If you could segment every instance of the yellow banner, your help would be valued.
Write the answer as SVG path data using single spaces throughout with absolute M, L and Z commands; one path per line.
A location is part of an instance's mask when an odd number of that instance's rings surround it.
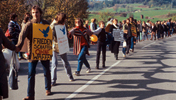
M 32 44 L 32 53 L 31 60 L 51 60 L 52 58 L 52 31 L 49 25 L 46 25 L 33 23 L 33 29 Z

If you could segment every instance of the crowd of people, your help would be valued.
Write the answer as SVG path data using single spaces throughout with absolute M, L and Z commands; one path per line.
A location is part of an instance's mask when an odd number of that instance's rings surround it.
M 151 36 L 150 40 L 157 40 L 162 39 L 166 37 L 170 37 L 176 30 L 176 22 L 170 19 L 167 21 L 161 21 L 153 22 L 149 20 L 146 23 L 145 21 L 141 22 L 140 20 L 138 21 L 132 17 L 128 18 L 128 19 L 118 22 L 118 20 L 114 18 L 109 18 L 107 23 L 100 21 L 97 26 L 96 22 L 96 18 L 92 19 L 90 25 L 87 19 L 84 24 L 83 20 L 79 18 L 75 19 L 75 27 L 71 29 L 68 33 L 68 38 L 71 39 L 73 38 L 73 53 L 78 56 L 78 61 L 77 70 L 73 74 L 79 77 L 83 64 L 87 67 L 86 71 L 88 74 L 91 70 L 90 64 L 86 58 L 86 55 L 90 55 L 88 50 L 90 47 L 90 43 L 97 44 L 96 66 L 94 67 L 99 70 L 100 56 L 102 50 L 102 68 L 106 68 L 106 53 L 107 47 L 113 53 L 116 60 L 118 60 L 119 48 L 122 41 L 123 43 L 122 53 L 124 58 L 130 52 L 134 52 L 134 46 L 138 43 L 149 39 L 150 34 Z M 11 36 L 6 38 L 4 34 L 0 28 L 0 42 L 2 45 L 0 45 L 0 63 L 1 61 L 0 70 L 0 100 L 2 100 L 1 96 L 4 98 L 8 98 L 8 88 L 7 84 L 6 73 L 5 60 L 2 53 L 3 46 L 11 50 L 13 50 L 19 53 L 19 59 L 28 59 L 29 63 L 28 64 L 28 80 L 27 97 L 23 98 L 23 100 L 35 100 L 35 76 L 36 68 L 38 60 L 31 60 L 32 44 L 32 33 L 33 35 L 32 24 L 37 23 L 50 25 L 53 33 L 53 50 L 52 63 L 50 68 L 50 60 L 40 60 L 43 66 L 45 81 L 46 96 L 51 94 L 51 87 L 56 85 L 57 75 L 57 71 L 58 63 L 57 63 L 59 51 L 58 48 L 57 34 L 61 34 L 56 32 L 55 26 L 58 25 L 64 26 L 66 21 L 66 14 L 62 13 L 57 14 L 55 19 L 51 24 L 47 21 L 42 19 L 42 12 L 41 8 L 37 6 L 33 6 L 31 10 L 32 18 L 30 20 L 30 14 L 26 13 L 23 21 L 21 25 L 22 28 L 18 25 L 17 20 L 18 16 L 14 13 L 10 15 L 10 21 L 8 25 L 8 29 Z M 64 67 L 70 81 L 75 81 L 75 80 L 72 74 L 71 66 L 67 58 L 67 53 L 65 53 L 60 55 Z M 23 58 L 23 53 L 19 52 L 23 47 L 26 37 L 27 38 L 28 46 L 27 58 Z M 93 34 L 97 36 L 98 39 L 96 43 L 90 41 L 90 38 Z M 123 34 L 123 41 L 116 38 L 116 34 Z

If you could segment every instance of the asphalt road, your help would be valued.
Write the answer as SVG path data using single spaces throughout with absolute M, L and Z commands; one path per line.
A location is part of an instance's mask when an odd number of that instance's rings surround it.
M 86 68 L 84 65 L 81 72 L 81 76 L 73 76 L 77 80 L 70 83 L 66 74 L 60 59 L 58 61 L 59 65 L 57 73 L 58 78 L 56 86 L 52 87 L 52 96 L 45 96 L 43 69 L 40 62 L 38 63 L 37 68 L 36 80 L 35 89 L 36 100 L 70 100 L 68 99 L 77 100 L 175 100 L 176 96 L 176 41 L 176 35 L 171 36 L 173 37 L 166 38 L 162 40 L 155 41 L 151 41 L 147 40 L 139 43 L 135 46 L 135 50 L 134 53 L 131 53 L 125 58 L 122 57 L 122 52 L 119 53 L 119 60 L 115 60 L 114 56 L 107 48 L 106 66 L 108 67 L 105 69 L 101 68 L 101 59 L 100 62 L 100 70 L 95 69 L 96 61 L 95 63 L 96 57 L 96 45 L 91 46 L 90 51 L 91 56 L 87 56 L 88 61 L 92 69 L 91 73 L 86 73 Z M 19 74 L 19 90 L 9 90 L 9 98 L 6 100 L 22 100 L 22 98 L 26 97 L 27 93 L 27 75 L 28 69 L 27 65 L 28 65 L 27 61 L 20 61 L 21 68 Z M 72 68 L 72 72 L 76 71 L 77 63 L 77 56 L 73 55 L 71 48 L 68 54 L 68 58 Z M 120 47 L 120 52 L 122 49 Z

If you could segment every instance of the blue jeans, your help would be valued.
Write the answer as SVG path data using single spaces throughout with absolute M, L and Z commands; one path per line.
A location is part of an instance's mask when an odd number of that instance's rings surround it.
M 58 60 L 57 62 L 58 58 L 57 55 L 58 57 L 58 53 L 54 51 L 53 52 L 52 60 L 51 71 L 51 81 L 55 83 L 57 79 L 57 74 Z M 60 55 L 63 65 L 67 74 L 70 79 L 72 78 L 72 74 L 70 65 L 67 58 L 67 53 Z
M 125 56 L 126 52 L 126 48 L 123 47 L 122 50 L 122 51 Z
M 142 32 L 143 36 L 142 37 L 143 40 L 145 40 L 145 36 L 148 40 L 148 33 L 146 32 Z
M 130 49 L 134 49 L 134 40 L 133 42 L 134 37 L 131 37 L 131 44 Z
M 35 89 L 34 91 L 35 85 L 35 80 L 36 68 L 38 61 L 37 59 L 37 61 L 29 62 L 28 65 L 28 83 L 27 96 L 32 96 L 30 97 L 35 96 Z M 46 90 L 50 90 L 51 88 L 51 76 L 49 66 L 50 68 L 50 61 L 48 60 L 44 61 L 41 61 L 41 62 L 43 66 L 45 81 L 45 88 Z
M 83 63 L 84 63 L 87 68 L 90 69 L 90 66 L 86 58 L 86 52 L 88 48 L 87 46 L 83 46 L 79 55 L 78 56 L 78 62 L 77 71 L 81 71 Z

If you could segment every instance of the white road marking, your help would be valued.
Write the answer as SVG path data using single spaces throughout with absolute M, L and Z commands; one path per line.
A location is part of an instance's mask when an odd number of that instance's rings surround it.
M 141 49 L 145 49 L 144 48 L 156 43 L 157 42 L 152 42 L 154 43 L 151 43 L 141 48 Z
M 115 63 L 105 70 L 93 78 L 84 85 L 78 89 L 66 98 L 65 99 L 65 100 L 69 100 L 73 98 L 82 91 L 86 88 L 92 83 L 105 73 L 118 64 L 123 60 L 119 60 L 119 61 Z
M 108 71 L 115 66 L 121 62 L 123 60 L 119 60 L 119 61 L 115 63 L 105 70 L 93 78 L 84 85 L 78 89 L 66 98 L 65 99 L 65 100 L 69 100 L 73 98 L 82 91 L 95 81 L 97 79 L 101 76 L 106 72 Z M 141 48 L 141 49 L 145 49 L 144 48 L 156 43 L 157 42 L 152 42 L 154 43 L 151 43 Z

